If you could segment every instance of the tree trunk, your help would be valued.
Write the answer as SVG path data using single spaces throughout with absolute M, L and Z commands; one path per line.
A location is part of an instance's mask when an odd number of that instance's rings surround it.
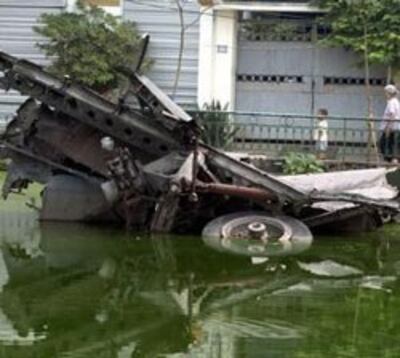
M 388 65 L 387 72 L 387 84 L 393 83 L 392 82 L 392 77 L 393 79 L 392 71 L 393 73 L 392 69 L 392 66 L 390 65 Z
M 179 20 L 180 24 L 180 40 L 178 56 L 178 60 L 175 79 L 174 85 L 173 87 L 172 98 L 175 99 L 178 86 L 181 72 L 182 62 L 185 43 L 185 30 L 184 15 L 182 5 L 180 4 L 180 0 L 175 0 L 178 11 Z
M 369 58 L 368 35 L 367 26 L 364 22 L 364 57 L 365 79 L 365 86 L 367 102 L 368 112 L 368 128 L 367 161 L 370 162 L 371 158 L 371 154 L 374 154 L 377 162 L 379 161 L 379 155 L 375 130 L 374 119 L 370 81 L 370 73 Z M 372 149 L 373 153 L 370 153 Z

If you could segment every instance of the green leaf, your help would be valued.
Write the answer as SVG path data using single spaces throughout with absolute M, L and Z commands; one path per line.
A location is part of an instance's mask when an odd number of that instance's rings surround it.
M 85 4 L 82 0 L 78 0 L 77 12 L 71 13 L 65 12 L 54 14 L 45 14 L 41 16 L 41 23 L 34 28 L 36 32 L 44 37 L 45 41 L 41 41 L 37 45 L 48 57 L 55 58 L 49 69 L 57 75 L 62 76 L 69 75 L 72 79 L 101 92 L 119 87 L 127 80 L 116 71 L 116 67 L 130 67 L 135 64 L 140 42 L 140 35 L 134 22 L 121 21 L 98 7 Z M 144 67 L 146 70 L 151 64 L 151 60 L 147 60 Z

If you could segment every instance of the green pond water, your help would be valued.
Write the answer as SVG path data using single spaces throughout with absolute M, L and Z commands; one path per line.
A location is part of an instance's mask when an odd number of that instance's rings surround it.
M 204 245 L 199 237 L 151 236 L 129 233 L 113 228 L 65 224 L 39 224 L 33 213 L 21 204 L 26 198 L 14 196 L 7 204 L 0 201 L 0 357 L 52 357 L 301 357 L 400 357 L 400 226 L 389 226 L 374 233 L 354 235 L 345 237 L 317 237 L 311 249 L 295 257 L 274 258 L 257 263 L 248 258 L 232 256 L 216 252 Z

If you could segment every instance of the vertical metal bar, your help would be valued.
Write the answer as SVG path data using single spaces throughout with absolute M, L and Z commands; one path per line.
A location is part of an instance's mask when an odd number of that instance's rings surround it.
M 263 151 L 265 144 L 265 140 L 264 131 L 265 129 L 264 124 L 259 124 L 260 130 L 260 138 L 261 136 L 260 144 L 260 148 L 258 148 L 262 151 Z
M 309 148 L 310 152 L 313 152 L 313 148 L 315 148 L 314 141 L 315 119 L 315 114 L 313 114 L 309 119 L 309 126 L 310 130 L 309 135 Z
M 284 118 L 283 134 L 282 143 L 282 147 L 285 149 L 289 147 L 288 132 L 288 118 Z
M 251 120 L 251 138 L 252 140 L 250 142 L 250 150 L 254 150 L 255 143 L 257 142 L 256 129 L 255 122 L 254 124 L 255 119 L 254 115 L 252 115 Z
M 342 163 L 343 165 L 346 159 L 347 145 L 347 118 L 343 118 L 343 142 L 342 159 Z
M 272 137 L 271 135 L 272 129 L 270 124 L 268 124 L 267 131 L 268 133 L 267 138 L 268 136 L 267 146 L 267 150 L 271 151 L 271 141 Z

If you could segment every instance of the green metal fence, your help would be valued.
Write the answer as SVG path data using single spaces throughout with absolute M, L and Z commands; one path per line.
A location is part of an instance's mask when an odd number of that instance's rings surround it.
M 386 160 L 400 156 L 400 152 L 397 143 L 400 143 L 400 132 L 393 132 L 391 141 L 386 141 L 380 151 L 380 143 L 381 133 L 380 129 L 381 119 L 377 118 L 370 119 L 362 118 L 327 117 L 328 125 L 327 133 L 328 139 L 328 149 L 322 153 L 317 149 L 317 117 L 313 116 L 290 114 L 279 114 L 248 112 L 220 112 L 198 111 L 193 113 L 205 129 L 203 139 L 214 146 L 232 151 L 241 151 L 266 154 L 271 157 L 280 157 L 289 152 L 296 152 L 320 154 L 327 159 L 350 161 L 362 161 L 369 162 L 383 159 L 382 151 L 386 154 Z

